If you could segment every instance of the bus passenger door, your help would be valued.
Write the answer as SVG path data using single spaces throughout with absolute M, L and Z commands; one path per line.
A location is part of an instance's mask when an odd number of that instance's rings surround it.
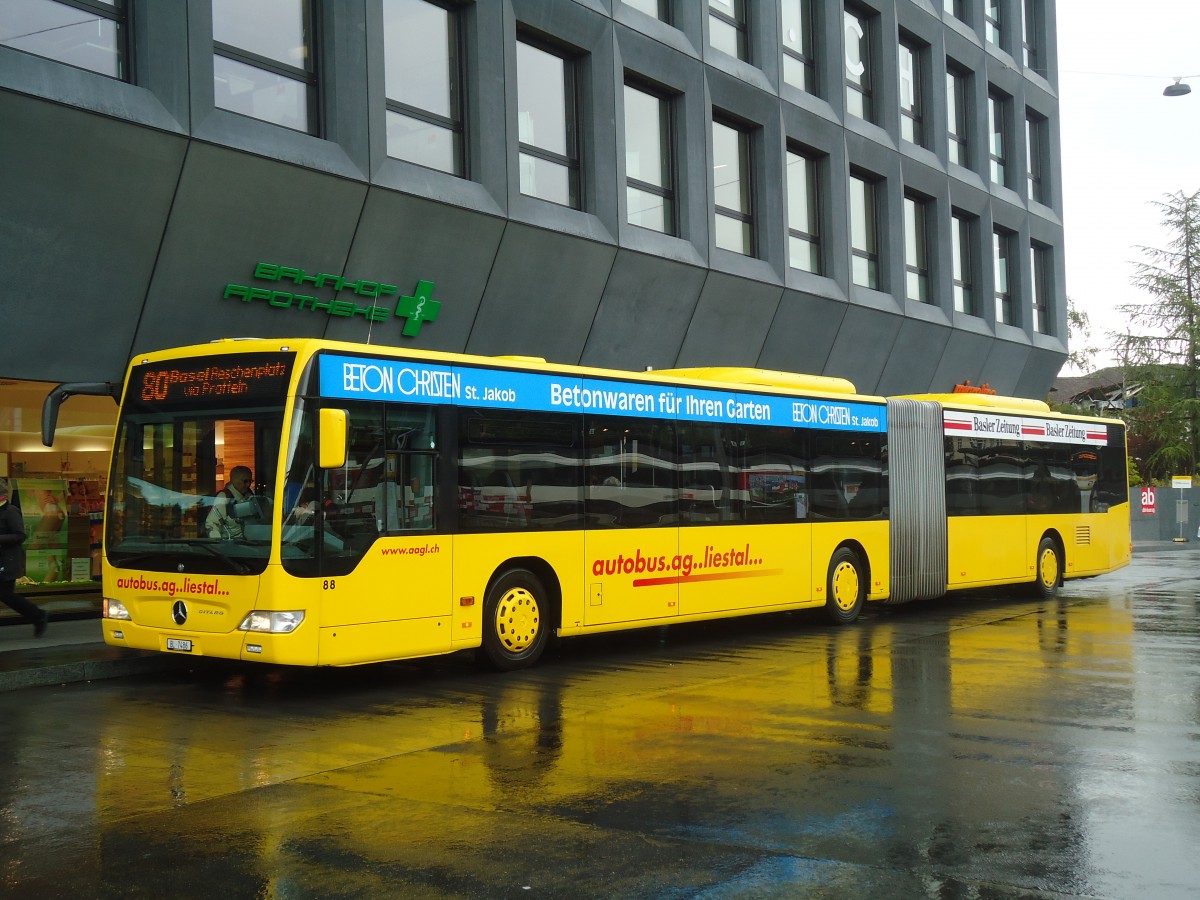
M 325 603 L 324 623 L 340 626 L 429 619 L 451 615 L 451 542 L 437 521 L 437 453 L 433 411 L 430 407 L 406 404 L 388 408 L 381 422 L 378 409 L 352 410 L 350 450 L 345 470 L 330 470 L 330 495 L 338 512 L 328 515 L 324 551 L 326 560 L 351 551 L 359 559 L 352 572 L 343 576 L 354 591 L 340 592 L 337 604 Z
M 682 564 L 678 551 L 677 504 L 674 431 L 670 423 L 649 423 L 599 416 L 587 418 L 586 501 L 586 591 L 583 625 L 590 626 L 659 619 L 678 615 L 678 585 Z
M 808 474 L 787 430 L 763 428 L 755 432 L 730 424 L 718 425 L 694 423 L 680 426 L 680 553 L 683 564 L 680 585 L 680 614 L 685 616 L 775 606 L 808 601 L 811 529 L 808 524 Z
M 584 625 L 591 626 L 640 621 L 678 615 L 678 580 L 681 575 L 677 528 L 670 527 L 629 530 L 589 530 L 585 537 L 586 561 L 589 570 L 586 574 L 587 595 L 585 599 Z

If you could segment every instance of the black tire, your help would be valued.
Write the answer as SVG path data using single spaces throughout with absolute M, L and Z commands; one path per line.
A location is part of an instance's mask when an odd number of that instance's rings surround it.
M 1062 579 L 1063 563 L 1057 544 L 1050 536 L 1043 537 L 1038 547 L 1035 563 L 1035 576 L 1034 583 L 1037 595 L 1044 599 L 1050 599 L 1056 596 Z
M 862 564 L 857 554 L 847 547 L 839 547 L 833 555 L 828 568 L 825 611 L 830 620 L 839 625 L 851 624 L 858 618 L 865 602 L 867 584 Z
M 484 606 L 484 614 L 482 647 L 487 660 L 499 670 L 509 671 L 532 666 L 541 656 L 547 643 L 549 631 L 549 596 L 538 577 L 532 572 L 525 569 L 512 569 L 500 576 L 489 590 Z

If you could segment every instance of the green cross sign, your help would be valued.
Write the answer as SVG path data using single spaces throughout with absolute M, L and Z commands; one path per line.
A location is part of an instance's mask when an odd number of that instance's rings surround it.
M 417 285 L 413 296 L 401 296 L 396 306 L 395 315 L 406 317 L 407 321 L 402 331 L 403 335 L 413 337 L 418 336 L 422 322 L 436 320 L 441 303 L 432 299 L 434 285 L 431 281 L 420 280 Z

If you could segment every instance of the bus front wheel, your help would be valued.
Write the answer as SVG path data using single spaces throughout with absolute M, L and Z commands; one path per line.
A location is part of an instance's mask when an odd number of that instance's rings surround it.
M 1056 594 L 1061 580 L 1063 568 L 1057 545 L 1053 539 L 1047 536 L 1042 539 L 1037 550 L 1035 582 L 1038 594 L 1045 599 L 1053 598 Z
M 540 580 L 534 573 L 524 569 L 514 569 L 504 573 L 493 585 L 487 596 L 484 609 L 483 650 L 490 663 L 500 670 L 509 671 L 532 666 L 541 655 L 546 645 L 548 632 L 548 596 Z
M 850 624 L 858 618 L 865 600 L 866 590 L 866 580 L 863 574 L 863 568 L 858 556 L 854 551 L 846 547 L 840 547 L 832 556 L 829 567 L 827 581 L 827 597 L 825 605 L 825 612 L 833 622 L 841 625 Z

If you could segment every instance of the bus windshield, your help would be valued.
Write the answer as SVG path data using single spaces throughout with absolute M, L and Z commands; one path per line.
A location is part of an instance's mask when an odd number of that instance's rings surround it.
M 271 485 L 255 482 L 242 500 L 219 486 L 228 483 L 232 468 L 246 465 L 257 480 L 260 472 L 269 473 L 273 457 L 265 447 L 281 429 L 281 410 L 260 411 L 226 410 L 200 417 L 180 414 L 129 415 L 121 418 L 113 463 L 106 534 L 108 558 L 115 565 L 162 571 L 179 569 L 199 573 L 255 574 L 264 570 L 271 546 Z
M 117 427 L 106 519 L 106 550 L 109 563 L 118 567 L 202 574 L 258 574 L 265 569 L 272 543 L 272 501 L 290 360 L 267 354 L 243 354 L 223 358 L 220 367 L 199 359 L 185 367 L 135 366 Z

